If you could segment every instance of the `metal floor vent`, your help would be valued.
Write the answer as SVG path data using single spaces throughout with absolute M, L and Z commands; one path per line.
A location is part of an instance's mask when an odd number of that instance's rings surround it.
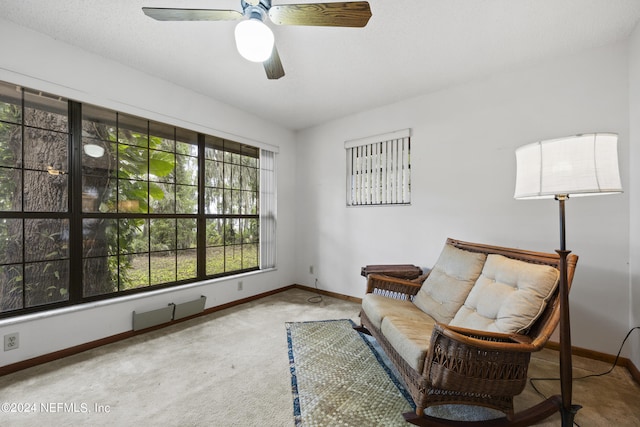
M 144 312 L 133 312 L 133 330 L 135 331 L 159 325 L 194 315 L 203 312 L 206 300 L 206 296 L 202 296 L 195 300 L 178 304 L 171 303 L 166 307 Z

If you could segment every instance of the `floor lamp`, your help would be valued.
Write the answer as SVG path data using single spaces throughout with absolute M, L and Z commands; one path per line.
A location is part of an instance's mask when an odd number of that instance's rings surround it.
M 514 198 L 521 199 L 555 198 L 559 202 L 560 218 L 560 249 L 556 250 L 560 258 L 559 266 L 560 274 L 560 360 L 561 404 L 562 427 L 571 427 L 576 413 L 580 406 L 572 404 L 572 367 L 569 306 L 566 260 L 570 251 L 566 250 L 565 233 L 565 202 L 569 197 L 595 195 L 613 194 L 622 192 L 618 166 L 617 135 L 609 133 L 592 133 L 532 143 L 516 149 L 517 168 L 515 194 Z

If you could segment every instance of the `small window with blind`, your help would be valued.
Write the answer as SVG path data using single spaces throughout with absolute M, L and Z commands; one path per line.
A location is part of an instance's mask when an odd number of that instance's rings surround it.
M 347 161 L 347 206 L 410 205 L 410 128 L 381 135 L 373 136 L 345 142 Z

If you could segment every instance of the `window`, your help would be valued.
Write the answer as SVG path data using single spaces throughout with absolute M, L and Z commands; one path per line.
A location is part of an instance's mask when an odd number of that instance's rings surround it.
M 205 204 L 207 255 L 207 275 L 213 275 L 229 271 L 257 268 L 259 264 L 258 187 L 259 172 L 258 149 L 217 138 L 206 136 L 205 141 Z
M 345 144 L 347 159 L 347 206 L 387 205 L 410 204 L 410 130 L 406 129 L 388 134 L 348 141 Z
M 87 297 L 197 278 L 198 148 L 198 133 L 84 104 L 82 108 L 82 238 L 83 296 Z
M 13 315 L 223 276 L 275 266 L 275 239 L 264 230 L 275 230 L 275 198 L 266 196 L 274 193 L 274 155 L 271 151 L 86 104 L 0 82 L 0 318 Z
M 3 212 L 0 222 L 0 312 L 36 307 L 69 300 L 70 259 L 69 246 L 70 241 L 69 176 L 69 127 L 66 100 L 48 94 L 18 90 L 13 86 L 0 85 L 0 208 Z

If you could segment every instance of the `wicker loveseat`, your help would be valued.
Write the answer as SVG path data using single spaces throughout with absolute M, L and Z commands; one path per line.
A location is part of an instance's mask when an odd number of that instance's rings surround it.
M 472 404 L 498 409 L 506 414 L 506 421 L 514 417 L 513 397 L 522 392 L 526 384 L 528 367 L 531 353 L 542 349 L 559 322 L 558 272 L 559 258 L 558 254 L 542 253 L 448 239 L 438 261 L 428 273 L 412 281 L 377 273 L 367 275 L 367 293 L 362 301 L 361 328 L 375 337 L 400 374 L 416 405 L 416 414 L 404 414 L 408 420 L 423 417 L 424 407 L 443 404 Z M 567 278 L 571 284 L 578 257 L 570 254 L 567 261 Z

